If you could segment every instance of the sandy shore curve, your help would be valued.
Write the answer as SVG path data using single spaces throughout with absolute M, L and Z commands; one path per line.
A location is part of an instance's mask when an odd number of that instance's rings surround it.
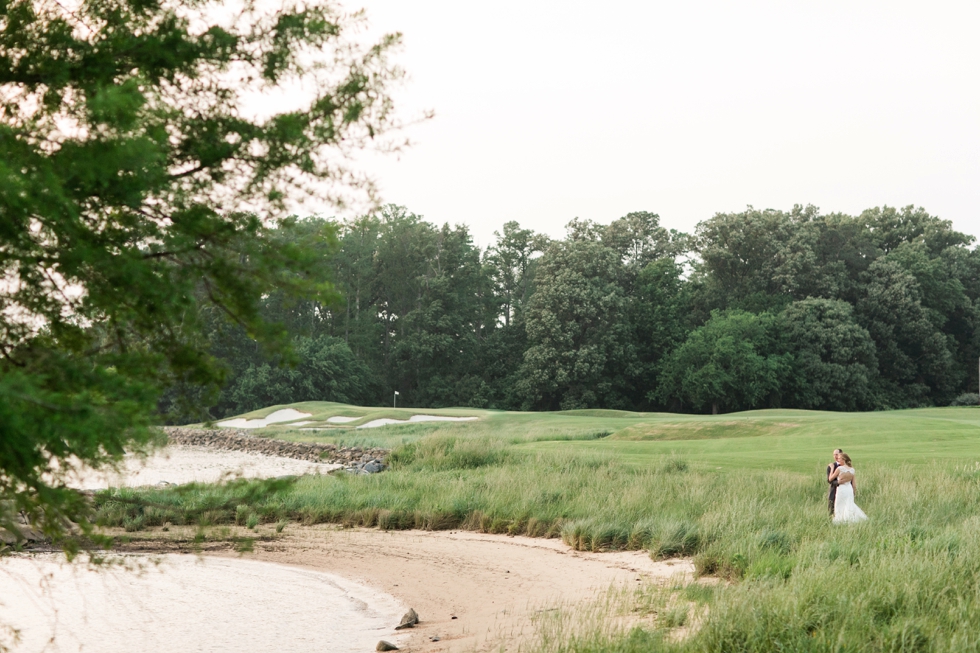
M 407 649 L 426 653 L 501 650 L 516 650 L 535 635 L 534 618 L 543 612 L 593 601 L 612 586 L 634 585 L 640 582 L 691 582 L 695 568 L 689 559 L 652 560 L 646 551 L 592 553 L 574 551 L 559 540 L 486 534 L 463 531 L 382 531 L 374 529 L 343 529 L 329 524 L 308 527 L 291 526 L 277 539 L 255 542 L 254 552 L 242 554 L 249 558 L 333 573 L 389 594 L 417 611 L 422 622 L 409 632 Z M 208 555 L 241 555 L 228 551 Z
M 557 608 L 574 608 L 593 602 L 611 587 L 636 586 L 640 583 L 687 583 L 694 579 L 694 564 L 688 559 L 653 561 L 646 551 L 593 553 L 574 551 L 560 540 L 486 534 L 467 531 L 384 531 L 376 529 L 348 529 L 333 525 L 304 526 L 293 523 L 277 534 L 273 525 L 260 525 L 256 532 L 240 527 L 221 527 L 218 539 L 192 545 L 196 534 L 189 526 L 143 532 L 121 550 L 144 553 L 184 553 L 196 551 L 208 556 L 239 557 L 334 574 L 388 595 L 417 611 L 422 622 L 414 629 L 399 632 L 398 641 L 408 650 L 428 653 L 503 650 L 517 650 L 537 635 L 536 618 Z M 250 452 L 226 451 L 214 448 L 170 445 L 148 461 L 134 460 L 118 479 L 93 479 L 96 484 L 116 483 L 126 485 L 215 480 L 228 473 L 250 477 L 330 471 L 332 466 Z M 252 551 L 240 554 L 233 549 L 231 539 L 254 539 Z

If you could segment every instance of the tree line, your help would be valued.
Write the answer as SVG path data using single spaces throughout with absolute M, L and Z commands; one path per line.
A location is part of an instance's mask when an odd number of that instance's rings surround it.
M 777 407 L 852 411 L 939 405 L 966 401 L 964 394 L 976 389 L 980 345 L 980 257 L 973 238 L 920 208 L 874 208 L 857 215 L 822 214 L 813 206 L 716 214 L 688 234 L 666 229 L 656 214 L 635 211 L 605 226 L 577 218 L 568 224 L 566 237 L 554 240 L 508 221 L 485 250 L 475 245 L 467 226 L 433 225 L 402 207 L 390 205 L 371 215 L 340 222 L 314 218 L 295 223 L 281 238 L 321 242 L 320 272 L 338 291 L 334 302 L 289 300 L 273 292 L 262 299 L 262 311 L 292 337 L 293 352 L 263 350 L 243 328 L 214 313 L 206 317 L 211 352 L 224 363 L 228 374 L 219 394 L 209 400 L 208 416 L 217 418 L 274 404 L 316 400 L 383 406 L 398 390 L 400 406 L 463 406 L 523 410 L 612 409 L 720 412 Z

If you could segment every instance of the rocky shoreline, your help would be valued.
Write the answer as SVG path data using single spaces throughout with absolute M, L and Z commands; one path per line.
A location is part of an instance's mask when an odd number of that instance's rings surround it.
M 389 450 L 381 448 L 339 447 L 330 443 L 306 443 L 285 441 L 254 436 L 243 430 L 215 429 L 201 429 L 182 427 L 164 427 L 163 430 L 167 436 L 168 443 L 256 453 L 290 458 L 311 462 L 343 465 L 346 471 L 356 473 L 376 473 L 386 469 L 386 460 Z

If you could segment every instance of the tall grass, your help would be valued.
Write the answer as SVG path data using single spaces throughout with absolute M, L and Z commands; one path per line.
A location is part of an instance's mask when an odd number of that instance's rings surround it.
M 980 651 L 980 473 L 975 466 L 946 463 L 893 467 L 861 466 L 857 501 L 871 517 L 865 524 L 833 526 L 827 517 L 824 479 L 793 472 L 751 470 L 719 471 L 668 454 L 645 466 L 625 465 L 611 455 L 554 449 L 546 453 L 514 445 L 506 437 L 465 437 L 439 432 L 398 448 L 391 456 L 391 470 L 379 475 L 305 477 L 274 482 L 238 482 L 220 486 L 193 486 L 164 490 L 114 490 L 96 495 L 100 523 L 136 530 L 162 523 L 282 522 L 285 518 L 309 523 L 328 522 L 384 528 L 466 529 L 561 538 L 579 550 L 648 549 L 653 557 L 693 556 L 699 574 L 719 576 L 729 583 L 710 592 L 710 607 L 687 638 L 670 636 L 684 620 L 679 613 L 636 630 L 552 638 L 542 650 L 560 652 L 667 650 L 674 651 Z
M 598 626 L 586 631 L 570 627 L 553 633 L 535 649 L 539 653 L 570 653 L 662 651 L 828 651 L 937 652 L 980 651 L 980 474 L 954 465 L 935 465 L 923 468 L 871 469 L 863 474 L 858 501 L 872 517 L 867 523 L 847 526 L 830 525 L 812 480 L 786 474 L 733 476 L 726 474 L 714 497 L 703 501 L 687 491 L 693 510 L 674 538 L 661 536 L 660 541 L 681 541 L 683 534 L 696 530 L 695 561 L 701 574 L 719 574 L 732 582 L 706 591 L 710 607 L 686 637 L 673 637 L 679 626 L 663 604 L 652 625 L 628 631 L 611 632 Z

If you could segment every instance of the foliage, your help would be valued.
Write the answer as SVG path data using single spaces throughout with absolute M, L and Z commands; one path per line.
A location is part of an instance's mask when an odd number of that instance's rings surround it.
M 980 394 L 976 393 L 964 393 L 958 396 L 949 404 L 952 406 L 975 406 L 980 405 Z
M 339 224 L 339 249 L 333 267 L 345 302 L 338 308 L 309 302 L 286 306 L 275 293 L 262 302 L 266 318 L 286 324 L 294 339 L 327 335 L 343 340 L 374 381 L 361 403 L 387 404 L 396 389 L 404 406 L 466 406 L 509 409 L 608 408 L 703 411 L 772 406 L 850 410 L 942 405 L 978 383 L 976 361 L 980 354 L 980 256 L 971 239 L 922 209 L 884 207 L 853 216 L 821 213 L 813 206 L 718 215 L 699 224 L 694 238 L 664 229 L 655 213 L 633 212 L 606 225 L 575 219 L 568 224 L 565 238 L 553 241 L 509 221 L 485 250 L 474 246 L 466 227 L 436 226 L 400 206 L 387 206 L 376 213 Z M 227 362 L 231 378 L 210 416 L 226 417 L 260 404 L 235 400 L 236 379 L 252 366 L 273 365 L 282 359 L 260 353 L 244 332 L 217 325 L 212 332 L 213 352 Z
M 735 310 L 724 313 L 716 311 L 706 324 L 691 332 L 685 342 L 672 352 L 665 363 L 658 394 L 666 402 L 675 401 L 699 411 L 709 407 L 713 414 L 723 410 L 740 410 L 778 405 L 780 393 L 789 372 L 791 356 L 783 352 L 778 339 L 779 320 L 767 312 L 760 315 Z
M 0 501 L 0 523 L 19 510 L 51 537 L 65 536 L 65 518 L 83 516 L 81 501 L 61 484 L 73 459 L 97 466 L 117 461 L 125 449 L 151 443 L 148 427 L 163 387 L 173 388 L 168 401 L 177 406 L 201 402 L 200 390 L 223 380 L 203 334 L 209 306 L 278 353 L 288 349 L 288 333 L 280 322 L 263 318 L 259 299 L 276 292 L 286 305 L 300 298 L 326 303 L 335 298 L 323 263 L 335 240 L 331 224 L 303 225 L 285 217 L 286 201 L 302 193 L 341 203 L 352 190 L 370 199 L 374 192 L 337 161 L 395 127 L 386 87 L 401 74 L 385 60 L 397 36 L 384 37 L 376 46 L 362 48 L 346 37 L 352 22 L 331 5 L 289 6 L 270 14 L 247 2 L 240 14 L 228 10 L 214 20 L 215 3 L 133 2 L 126 0 L 86 0 L 67 10 L 60 4 L 35 0 L 13 0 L 0 4 Z M 307 95 L 292 93 L 267 115 L 250 115 L 249 106 L 258 95 L 280 99 L 302 78 Z
M 620 257 L 616 251 L 593 239 L 582 237 L 553 244 L 543 256 L 535 278 L 536 290 L 529 303 L 526 321 L 528 345 L 520 372 L 520 390 L 525 408 L 566 409 L 593 407 L 625 407 L 626 386 L 635 372 L 632 368 L 635 360 L 627 320 L 627 299 L 622 284 L 622 269 Z
M 880 389 L 887 405 L 927 405 L 936 399 L 948 397 L 953 385 L 953 357 L 948 347 L 948 341 L 923 305 L 921 287 L 913 275 L 902 269 L 900 265 L 886 258 L 873 262 L 865 276 L 868 293 L 857 302 L 856 311 L 877 345 L 880 374 Z
M 629 309 L 629 322 L 633 330 L 632 337 L 639 365 L 633 400 L 635 406 L 644 408 L 658 406 L 655 389 L 660 386 L 660 377 L 666 357 L 686 339 L 693 326 L 691 312 L 693 294 L 691 286 L 682 279 L 682 266 L 669 257 L 651 261 L 637 276 Z
M 792 303 L 780 314 L 780 328 L 794 358 L 787 404 L 795 407 L 816 409 L 828 407 L 846 410 L 865 410 L 877 407 L 874 394 L 878 365 L 875 347 L 868 331 L 856 323 L 851 305 L 839 300 L 807 299 Z
M 343 341 L 328 335 L 316 338 L 300 337 L 295 343 L 295 355 L 298 360 L 296 366 L 278 365 L 263 363 L 250 366 L 238 376 L 228 390 L 239 412 L 245 412 L 273 405 L 291 403 L 297 401 L 326 401 L 348 403 L 360 403 L 371 396 L 372 374 L 363 362 L 358 360 Z

